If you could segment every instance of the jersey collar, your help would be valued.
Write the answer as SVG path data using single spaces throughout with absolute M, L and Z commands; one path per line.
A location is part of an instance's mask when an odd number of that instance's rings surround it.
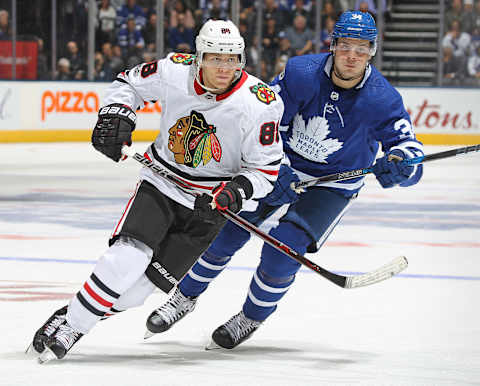
M 363 87 L 365 83 L 370 76 L 372 71 L 372 68 L 370 64 L 367 64 L 367 65 L 364 76 L 361 82 L 356 86 L 355 85 L 355 89 L 359 89 Z M 324 70 L 326 74 L 329 78 L 332 70 L 333 62 L 333 54 L 330 54 L 327 60 L 325 65 Z
M 201 96 L 202 95 L 207 94 L 212 95 L 212 100 L 214 95 L 216 101 L 220 101 L 225 99 L 231 95 L 236 91 L 241 88 L 242 85 L 244 84 L 248 77 L 248 74 L 244 71 L 242 69 L 242 73 L 241 76 L 228 91 L 222 94 L 215 94 L 208 92 L 204 89 L 202 87 L 197 81 L 198 80 L 194 79 L 194 89 L 197 95 Z M 202 75 L 200 71 L 200 76 L 202 81 Z

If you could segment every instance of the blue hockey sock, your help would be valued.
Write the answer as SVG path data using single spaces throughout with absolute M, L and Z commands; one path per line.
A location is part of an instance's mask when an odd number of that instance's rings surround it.
M 277 304 L 287 291 L 294 280 L 295 276 L 293 275 L 283 278 L 276 278 L 268 277 L 264 272 L 260 271 L 260 266 L 256 271 L 251 281 L 246 301 L 243 306 L 243 312 L 248 318 L 259 321 L 263 321 L 276 310 Z
M 231 259 L 231 256 L 223 257 L 219 257 L 215 256 L 208 251 L 202 255 L 180 283 L 178 287 L 184 296 L 198 296 L 206 290 L 210 282 L 214 280 L 223 270 Z
M 300 264 L 294 260 L 270 246 L 265 244 L 262 250 L 261 262 L 257 269 L 251 282 L 246 300 L 243 307 L 244 314 L 249 318 L 258 321 L 262 321 L 275 311 L 279 302 L 288 290 L 294 280 L 296 272 L 300 269 Z M 284 242 L 301 254 L 305 254 L 307 246 L 311 243 L 311 238 L 304 230 L 289 222 L 282 222 L 270 232 L 272 236 Z

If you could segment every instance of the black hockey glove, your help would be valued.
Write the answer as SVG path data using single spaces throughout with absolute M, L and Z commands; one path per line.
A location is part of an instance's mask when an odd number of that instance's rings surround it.
M 121 149 L 124 144 L 131 146 L 131 132 L 135 129 L 136 119 L 136 115 L 129 106 L 116 103 L 100 108 L 98 115 L 98 119 L 92 134 L 92 144 L 94 148 L 108 157 L 117 162 L 122 158 Z
M 207 222 L 216 223 L 222 220 L 223 218 L 221 211 L 229 210 L 237 214 L 241 210 L 243 199 L 249 199 L 253 193 L 253 188 L 249 180 L 243 176 L 238 176 L 228 183 L 221 183 L 212 190 L 212 196 L 204 194 L 196 198 L 194 206 L 194 214 L 202 218 Z

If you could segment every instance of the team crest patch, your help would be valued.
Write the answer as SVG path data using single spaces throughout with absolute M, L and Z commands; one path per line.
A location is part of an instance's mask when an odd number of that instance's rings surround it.
M 195 57 L 196 56 L 191 54 L 175 53 L 176 54 L 172 55 L 170 59 L 175 63 L 179 64 L 190 65 L 194 62 Z
M 263 103 L 267 104 L 267 105 L 276 100 L 276 96 L 274 92 L 266 85 L 262 83 L 258 83 L 257 85 L 252 86 L 249 88 L 251 92 L 255 94 L 258 100 L 259 100 Z
M 196 168 L 201 162 L 204 165 L 208 164 L 212 158 L 219 163 L 222 155 L 222 149 L 219 141 L 216 135 L 216 129 L 213 125 L 209 125 L 202 114 L 193 110 L 189 116 L 179 118 L 173 126 L 169 130 L 168 149 L 174 153 L 175 162 L 179 164 L 183 164 L 187 166 Z

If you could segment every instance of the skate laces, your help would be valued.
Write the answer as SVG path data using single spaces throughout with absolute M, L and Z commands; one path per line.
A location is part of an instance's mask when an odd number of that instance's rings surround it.
M 228 321 L 224 325 L 227 330 L 233 339 L 235 343 L 248 334 L 256 329 L 260 326 L 261 322 L 247 318 L 244 314 L 242 310 L 239 314 L 235 315 Z
M 160 316 L 169 324 L 173 323 L 186 313 L 191 311 L 195 308 L 196 299 L 192 299 L 183 295 L 177 287 L 175 292 L 171 298 L 164 304 L 157 309 L 156 313 Z
M 56 334 L 55 335 L 55 339 L 57 339 L 65 348 L 68 351 L 73 345 L 82 335 L 82 334 L 78 332 L 71 327 L 65 321 L 65 323 L 59 326 Z
M 46 325 L 44 331 L 45 335 L 49 336 L 53 334 L 60 325 L 65 321 L 66 317 L 66 315 L 56 315 L 54 319 L 49 323 Z

